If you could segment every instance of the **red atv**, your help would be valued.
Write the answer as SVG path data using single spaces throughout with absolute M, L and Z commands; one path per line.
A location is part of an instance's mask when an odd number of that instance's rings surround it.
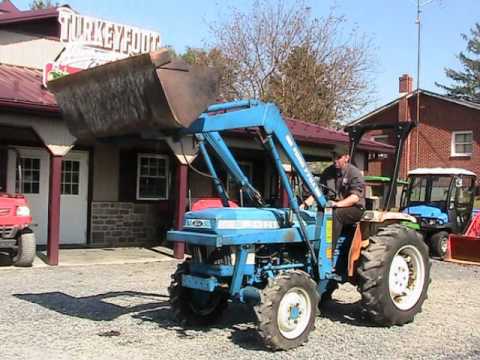
M 29 227 L 33 221 L 30 212 L 27 200 L 22 194 L 8 194 L 0 191 L 0 250 L 6 250 L 10 256 L 13 265 L 23 267 L 27 267 L 32 266 L 36 252 L 36 242 L 34 233 Z M 22 183 L 21 178 L 21 166 L 18 167 L 20 184 Z

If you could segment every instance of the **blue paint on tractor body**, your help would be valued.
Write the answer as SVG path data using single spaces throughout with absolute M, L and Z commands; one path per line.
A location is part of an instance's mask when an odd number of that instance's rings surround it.
M 416 206 L 411 206 L 404 209 L 403 212 L 409 214 L 413 216 L 422 218 L 427 219 L 435 219 L 439 221 L 439 223 L 444 224 L 448 223 L 448 214 L 443 211 L 437 207 L 433 206 L 425 205 L 414 205 Z

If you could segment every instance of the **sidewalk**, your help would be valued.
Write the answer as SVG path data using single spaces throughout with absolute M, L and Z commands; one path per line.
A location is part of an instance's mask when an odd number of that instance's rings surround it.
M 59 256 L 59 266 L 85 266 L 90 265 L 113 264 L 140 263 L 166 261 L 176 260 L 173 256 L 173 250 L 165 247 L 158 246 L 153 248 L 136 247 L 120 248 L 106 248 L 84 249 L 60 249 Z M 32 267 L 48 267 L 46 251 L 39 251 Z M 5 259 L 0 259 L 0 269 L 11 269 L 15 267 L 9 266 Z

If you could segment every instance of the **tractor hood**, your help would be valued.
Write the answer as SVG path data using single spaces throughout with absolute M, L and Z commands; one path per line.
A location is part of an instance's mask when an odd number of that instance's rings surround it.
M 433 206 L 423 205 L 418 205 L 414 206 L 408 207 L 403 210 L 403 212 L 420 218 L 427 218 L 436 219 L 440 220 L 444 224 L 448 222 L 448 215 L 438 208 Z
M 185 214 L 184 229 L 188 231 L 196 231 L 222 233 L 229 233 L 235 231 L 247 232 L 251 230 L 253 231 L 273 229 L 277 229 L 282 227 L 286 224 L 287 211 L 279 209 L 239 208 L 210 208 L 204 210 L 188 212 Z

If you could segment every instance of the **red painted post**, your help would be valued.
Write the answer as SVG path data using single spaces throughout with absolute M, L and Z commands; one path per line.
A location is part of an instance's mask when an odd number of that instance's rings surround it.
M 48 265 L 58 265 L 59 259 L 59 242 L 60 220 L 60 208 L 61 186 L 62 156 L 51 155 L 50 178 L 49 204 L 48 223 L 48 234 L 47 251 Z
M 280 185 L 280 204 L 281 208 L 288 208 L 289 206 L 289 204 L 287 192 L 283 187 L 283 186 Z
M 187 196 L 187 185 L 188 169 L 187 165 L 179 163 L 177 167 L 177 198 L 176 216 L 175 227 L 177 230 L 181 230 L 183 227 Z M 175 258 L 180 259 L 184 258 L 185 246 L 185 242 L 174 242 L 174 254 Z
M 281 208 L 288 208 L 289 206 L 289 201 L 287 192 L 280 183 L 280 204 Z M 286 176 L 290 178 L 290 174 L 288 171 Z

